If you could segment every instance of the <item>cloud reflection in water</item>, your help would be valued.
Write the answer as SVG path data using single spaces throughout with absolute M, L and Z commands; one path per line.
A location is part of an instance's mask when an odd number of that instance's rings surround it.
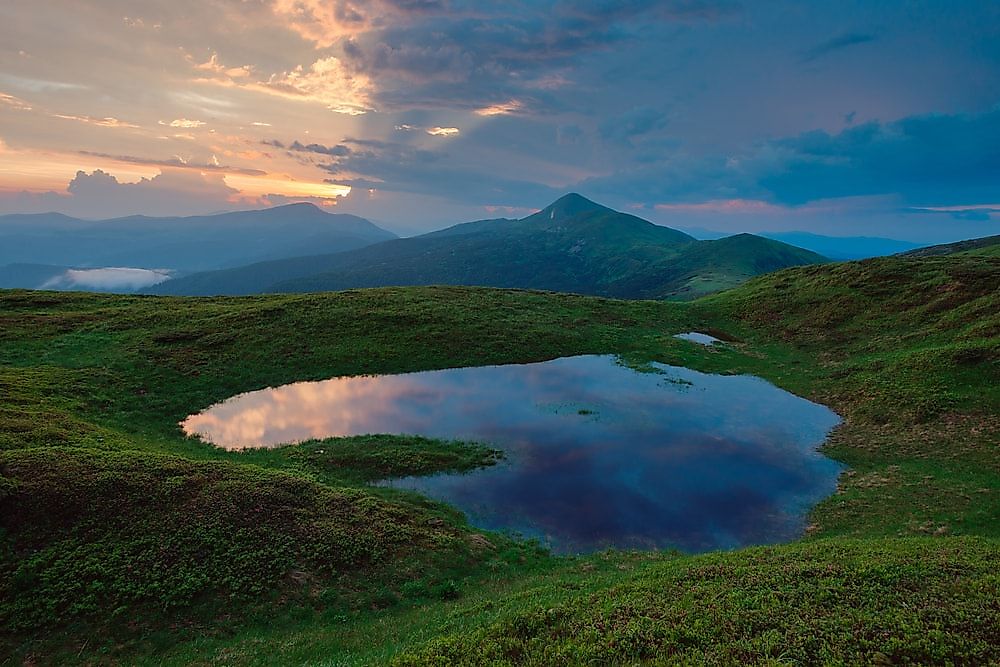
M 391 481 L 391 486 L 416 490 L 461 508 L 475 525 L 490 529 L 512 531 L 541 539 L 560 552 L 589 551 L 609 546 L 624 548 L 676 547 L 692 552 L 790 540 L 801 532 L 808 509 L 834 490 L 840 465 L 814 451 L 839 418 L 827 408 L 801 399 L 755 377 L 709 375 L 683 368 L 658 366 L 659 373 L 640 373 L 620 365 L 610 356 L 580 356 L 533 364 L 452 369 L 390 376 L 339 378 L 321 382 L 306 382 L 240 395 L 185 420 L 183 428 L 225 448 L 267 446 L 316 438 L 374 433 L 396 433 L 487 442 L 505 450 L 509 459 L 495 467 L 463 475 L 442 475 Z

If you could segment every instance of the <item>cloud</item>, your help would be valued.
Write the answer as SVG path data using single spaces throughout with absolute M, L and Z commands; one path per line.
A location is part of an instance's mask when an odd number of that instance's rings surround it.
M 367 74 L 350 70 L 339 57 L 331 56 L 317 59 L 308 66 L 299 65 L 290 70 L 275 73 L 262 80 L 252 79 L 253 70 L 249 65 L 236 68 L 227 67 L 219 62 L 215 53 L 207 63 L 198 64 L 188 58 L 193 67 L 205 75 L 202 82 L 275 96 L 296 101 L 320 104 L 335 112 L 350 115 L 361 115 L 374 110 L 372 99 L 374 88 L 373 80 Z
M 437 0 L 370 0 L 363 2 L 351 2 L 347 0 L 272 0 L 271 8 L 275 15 L 286 21 L 288 26 L 306 40 L 312 41 L 317 49 L 326 48 L 345 38 L 349 38 L 386 23 L 401 23 L 414 16 L 440 14 L 449 9 L 447 3 Z
M 514 114 L 523 111 L 525 106 L 522 101 L 515 99 L 511 99 L 506 101 L 490 105 L 476 109 L 475 113 L 481 116 L 490 116 Z
M 538 95 L 568 86 L 573 71 L 586 57 L 625 48 L 643 32 L 658 31 L 660 27 L 712 21 L 734 13 L 735 3 L 718 0 L 644 0 L 572 3 L 552 0 L 535 3 L 413 3 L 385 2 L 349 3 L 289 0 L 285 9 L 297 7 L 299 19 L 308 19 L 310 26 L 327 25 L 321 40 L 314 31 L 305 32 L 324 48 L 341 45 L 345 64 L 356 73 L 363 73 L 378 83 L 371 97 L 383 111 L 428 108 L 472 109 L 484 116 L 550 112 L 554 108 L 552 95 Z
M 330 156 L 346 156 L 352 151 L 348 146 L 341 144 L 330 146 L 314 143 L 304 144 L 296 140 L 286 147 L 282 142 L 275 140 L 266 140 L 261 143 L 266 145 L 270 145 L 280 149 L 288 148 L 287 151 L 312 153 Z
M 660 110 L 647 106 L 640 106 L 615 117 L 610 118 L 602 122 L 599 129 L 602 137 L 607 140 L 630 145 L 633 138 L 649 133 L 665 126 L 666 122 L 666 115 Z
M 176 119 L 168 122 L 160 120 L 158 124 L 175 128 L 187 128 L 185 129 L 199 128 L 208 124 L 199 120 L 192 120 L 184 118 Z
M 102 127 L 115 128 L 137 129 L 140 126 L 123 121 L 113 117 L 96 118 L 89 116 L 70 115 L 60 114 L 51 114 L 53 117 L 68 120 L 94 125 Z
M 666 151 L 654 162 L 632 165 L 613 174 L 586 180 L 579 186 L 597 194 L 633 200 L 681 203 L 741 199 L 796 206 L 819 200 L 892 194 L 905 206 L 936 206 L 1000 200 L 1000 108 L 981 114 L 938 114 L 914 116 L 887 123 L 871 122 L 852 126 L 836 134 L 818 130 L 752 144 L 730 154 L 691 155 L 681 150 Z
M 165 216 L 206 214 L 226 210 L 251 207 L 255 202 L 242 198 L 238 190 L 226 184 L 223 174 L 164 168 L 158 175 L 132 183 L 120 182 L 114 175 L 99 169 L 89 172 L 79 171 L 63 192 L 32 193 L 28 192 L 0 193 L 0 212 L 59 212 L 79 217 L 98 219 L 135 215 Z
M 80 155 L 107 159 L 123 163 L 164 167 L 175 169 L 203 172 L 221 172 L 257 176 L 262 176 L 268 173 L 263 170 L 225 165 L 214 162 L 199 162 L 182 159 L 176 156 L 168 159 L 147 158 L 125 155 L 117 155 L 88 151 L 79 151 Z M 184 134 L 175 136 L 187 138 Z
M 562 2 L 557 5 L 557 10 L 560 14 L 584 18 L 590 21 L 618 21 L 645 17 L 668 22 L 683 21 L 714 21 L 724 19 L 740 12 L 741 4 L 733 0 L 588 0 L 581 2 Z
M 444 152 L 428 150 L 402 143 L 347 138 L 343 143 L 348 149 L 346 154 L 334 157 L 330 162 L 317 165 L 331 174 L 332 182 L 348 185 L 360 192 L 373 188 L 381 191 L 442 197 L 457 201 L 481 205 L 485 203 L 509 205 L 513 202 L 535 203 L 555 198 L 563 193 L 561 189 L 519 178 L 509 178 L 458 162 Z
M 871 122 L 851 127 L 837 134 L 816 131 L 773 142 L 772 149 L 783 156 L 781 166 L 762 175 L 759 183 L 772 193 L 776 200 L 794 204 L 824 198 L 894 193 L 910 204 L 944 205 L 1000 200 L 1000 108 L 981 114 L 936 114 L 912 116 L 888 123 Z
M 208 61 L 201 63 L 197 63 L 190 55 L 186 56 L 187 60 L 191 63 L 194 69 L 206 72 L 212 75 L 226 77 L 230 79 L 241 79 L 250 77 L 252 73 L 253 69 L 250 65 L 245 65 L 234 67 L 228 67 L 219 62 L 218 54 L 213 52 Z
M 407 123 L 395 125 L 394 129 L 399 132 L 407 132 L 422 131 L 429 135 L 445 137 L 450 136 L 456 136 L 460 133 L 460 129 L 456 127 L 442 127 L 440 126 L 426 127 Z
M 876 37 L 874 35 L 863 33 L 845 33 L 821 43 L 803 52 L 800 57 L 800 62 L 805 63 L 809 63 L 835 52 L 854 46 L 875 41 Z
M 0 105 L 19 111 L 32 111 L 32 106 L 22 99 L 12 95 L 0 92 Z
M 340 59 L 333 57 L 316 60 L 309 68 L 298 67 L 291 71 L 275 75 L 266 81 L 256 85 L 256 89 L 293 99 L 317 102 L 326 106 L 332 111 L 352 115 L 359 115 L 372 110 L 370 99 L 373 84 L 367 76 L 352 73 L 344 67 Z
M 155 270 L 126 267 L 106 267 L 95 269 L 70 269 L 61 274 L 50 279 L 40 286 L 40 289 L 80 289 L 102 291 L 121 291 L 126 290 L 133 291 L 154 285 L 163 282 L 171 277 L 171 272 L 164 270 Z

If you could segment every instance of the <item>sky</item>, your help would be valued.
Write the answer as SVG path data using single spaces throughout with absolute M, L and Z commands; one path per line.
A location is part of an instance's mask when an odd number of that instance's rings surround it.
M 800 230 L 839 236 L 862 235 L 935 242 L 1000 233 L 1000 3 L 990 0 L 809 1 L 805 0 L 542 1 L 386 0 L 6 0 L 0 3 L 0 213 L 56 211 L 90 219 L 130 214 L 189 215 L 311 201 L 329 211 L 359 214 L 401 234 L 413 234 L 472 219 L 526 216 L 570 190 L 661 224 L 727 232 Z

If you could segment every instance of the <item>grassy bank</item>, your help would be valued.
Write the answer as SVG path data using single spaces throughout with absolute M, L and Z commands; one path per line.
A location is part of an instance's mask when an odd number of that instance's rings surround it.
M 554 294 L 466 288 L 410 288 L 226 299 L 188 299 L 0 291 L 0 521 L 4 540 L 0 590 L 4 651 L 14 659 L 45 661 L 115 660 L 214 664 L 262 664 L 277 654 L 286 662 L 340 663 L 501 660 L 531 663 L 656 659 L 703 660 L 1000 660 L 996 567 L 1000 529 L 1000 261 L 989 256 L 889 259 L 793 269 L 759 278 L 738 289 L 690 304 L 618 301 Z M 714 372 L 755 373 L 801 395 L 826 403 L 846 417 L 825 450 L 850 466 L 839 493 L 816 508 L 806 541 L 793 545 L 693 557 L 613 553 L 573 559 L 552 559 L 529 546 L 472 530 L 455 511 L 414 495 L 366 486 L 381 476 L 467 469 L 490 463 L 496 453 L 481 445 L 383 437 L 348 439 L 266 451 L 225 452 L 183 437 L 176 424 L 188 414 L 237 393 L 296 380 L 545 359 L 580 353 L 615 353 L 637 362 L 655 360 Z M 711 349 L 672 338 L 672 334 L 693 329 L 715 333 L 732 342 Z

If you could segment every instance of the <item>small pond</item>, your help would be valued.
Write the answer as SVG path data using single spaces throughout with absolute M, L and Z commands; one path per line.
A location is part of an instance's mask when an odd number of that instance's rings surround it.
M 485 442 L 504 450 L 507 458 L 498 465 L 469 473 L 391 480 L 385 485 L 414 490 L 461 508 L 475 526 L 537 538 L 560 553 L 593 551 L 604 548 L 675 548 L 695 552 L 793 540 L 803 532 L 808 509 L 834 491 L 841 466 L 815 451 L 839 419 L 831 410 L 784 391 L 757 377 L 713 375 L 655 363 L 641 372 L 622 365 L 613 356 L 578 356 L 531 364 L 463 368 L 385 376 L 344 377 L 320 382 L 304 382 L 238 395 L 184 421 L 184 430 L 224 448 L 265 447 L 308 439 L 374 433 L 410 434 Z

